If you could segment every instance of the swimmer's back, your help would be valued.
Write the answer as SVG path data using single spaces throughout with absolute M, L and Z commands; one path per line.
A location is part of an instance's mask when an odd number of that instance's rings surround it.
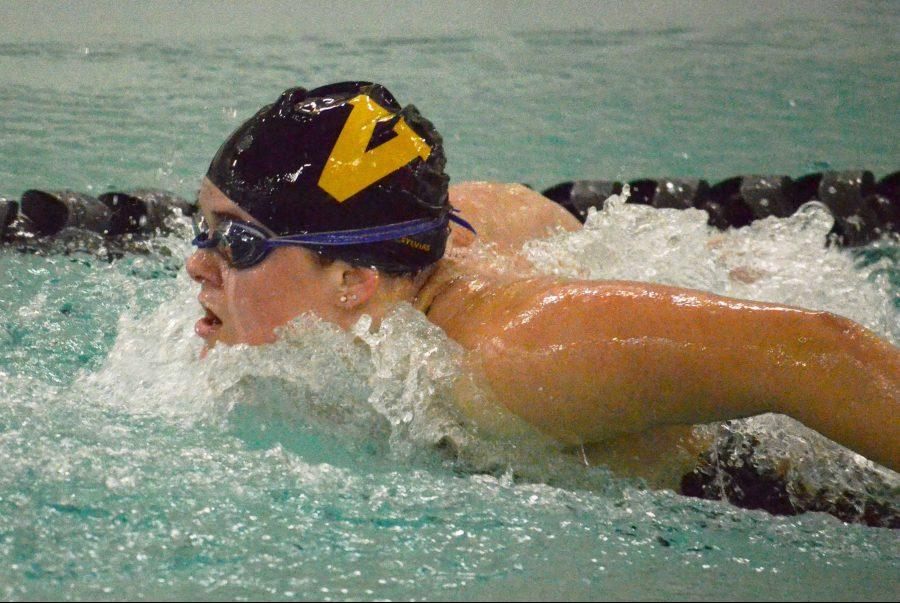
M 582 228 L 578 220 L 562 207 L 536 192 L 520 184 L 477 182 L 467 182 L 449 187 L 451 203 L 474 227 L 478 233 L 477 240 L 484 244 L 494 245 L 496 253 L 511 254 L 519 251 L 525 242 L 553 235 L 561 230 L 574 231 Z M 465 229 L 453 227 L 449 242 L 451 247 L 469 247 L 477 238 Z

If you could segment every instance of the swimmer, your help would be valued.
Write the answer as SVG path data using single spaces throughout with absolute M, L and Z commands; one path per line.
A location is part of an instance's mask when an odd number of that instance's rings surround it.
M 673 447 L 688 447 L 689 426 L 773 412 L 789 415 L 833 440 L 895 471 L 900 469 L 900 351 L 860 325 L 831 313 L 719 296 L 704 292 L 639 282 L 574 280 L 548 276 L 516 276 L 528 271 L 499 271 L 472 250 L 476 237 L 497 255 L 525 263 L 516 253 L 525 241 L 581 226 L 561 207 L 522 186 L 474 183 L 448 188 L 441 137 L 413 106 L 401 107 L 384 86 L 348 81 L 312 90 L 291 89 L 240 126 L 215 155 L 199 192 L 198 250 L 186 261 L 189 275 L 201 285 L 199 301 L 206 314 L 195 325 L 206 352 L 217 344 L 268 344 L 276 339 L 275 329 L 306 312 L 349 330 L 364 314 L 373 318 L 373 327 L 398 304 L 408 302 L 465 349 L 467 361 L 495 402 L 541 432 L 627 474 L 648 475 L 674 458 Z M 459 405 L 466 409 L 465 386 L 458 391 Z

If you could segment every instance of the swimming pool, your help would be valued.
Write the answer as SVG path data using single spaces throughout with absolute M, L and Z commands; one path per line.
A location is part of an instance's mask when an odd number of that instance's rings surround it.
M 107 263 L 89 255 L 43 256 L 0 251 L 0 593 L 6 599 L 163 598 L 481 599 L 486 598 L 896 598 L 899 551 L 895 532 L 847 524 L 819 513 L 787 518 L 635 487 L 546 451 L 540 443 L 489 441 L 459 426 L 439 402 L 456 368 L 457 349 L 424 321 L 403 311 L 362 344 L 315 321 L 303 321 L 274 348 L 218 351 L 205 363 L 196 362 L 196 290 L 180 267 L 189 250 L 183 236 L 156 240 L 153 253 Z M 94 194 L 142 185 L 165 187 L 191 198 L 220 141 L 246 116 L 290 85 L 363 78 L 384 82 L 404 102 L 414 102 L 445 136 L 451 178 L 521 181 L 541 188 L 569 178 L 673 175 L 718 178 L 757 171 L 798 175 L 815 170 L 865 167 L 882 176 L 898 164 L 897 11 L 890 3 L 818 4 L 816 15 L 783 7 L 775 21 L 753 14 L 691 22 L 609 25 L 588 10 L 584 29 L 535 27 L 523 16 L 469 33 L 340 33 L 283 25 L 275 36 L 216 28 L 203 39 L 173 41 L 162 27 L 152 35 L 98 37 L 88 23 L 68 24 L 60 42 L 47 32 L 30 41 L 10 33 L 0 43 L 0 196 L 16 197 L 26 188 L 74 188 Z M 660 212 L 616 204 L 591 218 L 585 231 L 530 245 L 525 252 L 546 272 L 651 280 L 831 310 L 859 321 L 898 343 L 898 245 L 883 242 L 862 255 L 820 247 L 829 219 L 814 209 L 793 219 L 761 221 L 718 242 L 700 214 Z M 852 463 L 792 425 L 766 418 L 756 428 L 771 431 L 769 441 L 798 454 L 810 482 L 859 479 Z M 463 444 L 464 463 L 450 462 L 433 447 L 447 433 Z M 753 284 L 730 279 L 728 271 L 749 263 L 765 274 Z M 127 16 L 110 9 L 109 19 L 127 31 Z

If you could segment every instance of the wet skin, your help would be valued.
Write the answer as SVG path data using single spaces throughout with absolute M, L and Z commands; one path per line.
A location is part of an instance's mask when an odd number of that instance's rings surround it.
M 695 290 L 624 281 L 583 281 L 542 276 L 527 278 L 493 270 L 469 250 L 467 235 L 454 231 L 447 257 L 418 279 L 394 279 L 338 261 L 322 267 L 312 253 L 300 248 L 277 249 L 259 266 L 243 271 L 232 270 L 215 251 L 200 250 L 188 260 L 188 272 L 202 284 L 200 298 L 222 321 L 212 329 L 197 328 L 208 344 L 265 343 L 274 340 L 273 328 L 308 310 L 347 329 L 364 313 L 378 320 L 398 302 L 409 301 L 467 350 L 467 360 L 501 405 L 537 429 L 569 446 L 586 445 L 594 458 L 622 465 L 628 473 L 659 473 L 650 466 L 663 447 L 691 448 L 688 426 L 770 412 L 788 414 L 826 436 L 894 470 L 900 467 L 900 422 L 896 420 L 900 391 L 900 351 L 856 323 L 829 313 L 722 297 Z M 513 256 L 525 240 L 580 226 L 567 212 L 521 186 L 473 183 L 451 188 L 451 200 L 500 254 Z M 207 181 L 200 194 L 201 209 L 214 224 L 217 212 L 254 222 Z

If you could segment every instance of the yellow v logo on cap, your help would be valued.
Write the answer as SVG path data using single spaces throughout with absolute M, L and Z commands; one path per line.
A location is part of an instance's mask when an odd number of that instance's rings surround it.
M 353 108 L 333 148 L 317 184 L 340 203 L 409 163 L 417 157 L 427 159 L 431 151 L 430 146 L 408 126 L 402 118 L 392 127 L 397 136 L 371 150 L 367 149 L 377 124 L 395 116 L 366 95 L 360 95 L 349 101 Z

